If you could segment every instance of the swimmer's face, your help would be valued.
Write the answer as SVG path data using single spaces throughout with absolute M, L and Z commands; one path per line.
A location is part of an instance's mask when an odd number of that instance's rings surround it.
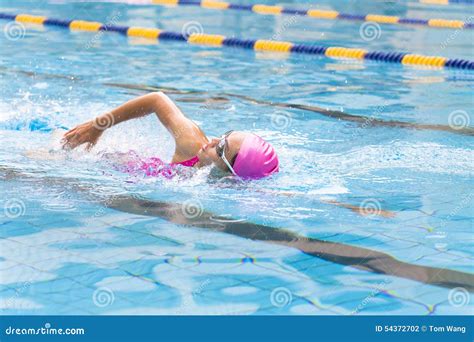
M 222 137 L 214 138 L 208 143 L 202 147 L 198 154 L 199 159 L 203 164 L 207 165 L 212 163 L 222 170 L 230 172 L 228 167 L 218 153 L 218 145 Z M 248 133 L 241 132 L 237 131 L 233 131 L 233 132 L 227 135 L 226 140 L 225 149 L 224 153 L 227 160 L 232 166 L 235 161 L 235 159 L 244 139 Z

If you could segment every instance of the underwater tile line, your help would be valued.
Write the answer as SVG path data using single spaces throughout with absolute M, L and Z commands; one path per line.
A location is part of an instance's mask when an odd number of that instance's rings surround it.
M 467 291 L 474 292 L 474 274 L 448 269 L 413 264 L 406 262 L 400 261 L 385 253 L 365 248 L 313 238 L 302 236 L 285 229 L 244 221 L 236 222 L 229 221 L 229 217 L 221 217 L 205 210 L 198 217 L 188 217 L 183 213 L 182 204 L 169 202 L 147 200 L 138 196 L 126 195 L 113 196 L 109 198 L 99 197 L 90 191 L 92 187 L 77 180 L 49 176 L 38 179 L 44 184 L 66 185 L 94 202 L 106 204 L 108 208 L 136 215 L 158 217 L 178 225 L 200 228 L 216 232 L 224 233 L 247 239 L 294 248 L 306 254 L 341 265 L 345 265 L 370 272 L 389 275 L 447 288 L 464 287 Z M 13 168 L 0 165 L 0 171 L 6 179 L 28 179 L 34 177 Z M 217 222 L 215 218 L 221 218 Z

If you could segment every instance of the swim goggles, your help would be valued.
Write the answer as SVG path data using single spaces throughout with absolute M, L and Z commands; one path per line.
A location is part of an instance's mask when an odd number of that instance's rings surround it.
M 232 173 L 233 175 L 237 175 L 232 166 L 225 156 L 225 151 L 227 146 L 228 148 L 228 143 L 227 139 L 233 131 L 234 130 L 230 130 L 223 135 L 216 146 L 216 150 L 217 154 L 223 161 Z

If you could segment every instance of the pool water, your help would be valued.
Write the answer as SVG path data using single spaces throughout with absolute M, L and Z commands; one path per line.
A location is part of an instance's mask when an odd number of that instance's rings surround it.
M 243 222 L 290 231 L 301 236 L 384 253 L 406 263 L 462 272 L 473 280 L 473 161 L 472 136 L 457 128 L 472 129 L 474 76 L 471 72 L 407 67 L 395 64 L 327 59 L 313 56 L 257 53 L 251 50 L 194 46 L 178 42 L 157 42 L 108 33 L 87 33 L 30 25 L 18 40 L 0 34 L 0 139 L 0 205 L 0 308 L 3 314 L 329 314 L 403 314 L 424 315 L 473 313 L 472 287 L 437 285 L 332 261 L 272 242 L 172 221 L 169 216 L 134 211 L 134 199 L 177 204 L 191 218 L 209 214 L 209 221 Z M 288 16 L 264 16 L 240 11 L 220 11 L 184 6 L 174 8 L 114 3 L 59 1 L 4 1 L 0 2 L 0 12 L 42 15 L 53 18 L 93 20 L 118 25 L 153 27 L 179 32 L 191 25 L 211 34 L 363 48 L 386 51 L 401 51 L 473 60 L 472 30 L 435 29 L 415 26 L 381 25 L 381 36 L 368 42 L 359 34 L 361 22 L 321 20 Z M 132 98 L 154 90 L 163 90 L 210 136 L 218 136 L 230 129 L 256 132 L 274 145 L 280 156 L 280 172 L 271 178 L 254 182 L 242 182 L 220 177 L 209 167 L 185 176 L 168 179 L 127 174 L 111 169 L 103 154 L 136 151 L 145 157 L 157 156 L 169 160 L 173 150 L 173 141 L 154 116 L 121 124 L 107 131 L 90 154 L 81 149 L 68 153 L 59 150 L 60 130 L 71 128 Z M 317 7 L 353 13 L 373 13 L 420 18 L 468 19 L 474 12 L 471 5 L 427 6 L 416 2 L 324 1 Z M 314 106 L 370 118 L 367 122 L 353 122 L 302 109 L 283 107 L 281 103 Z M 451 127 L 447 130 L 403 128 L 371 124 L 377 119 Z M 308 1 L 278 3 L 291 8 L 309 7 Z M 120 206 L 111 205 L 118 196 L 129 199 Z M 9 21 L 0 21 L 2 33 Z

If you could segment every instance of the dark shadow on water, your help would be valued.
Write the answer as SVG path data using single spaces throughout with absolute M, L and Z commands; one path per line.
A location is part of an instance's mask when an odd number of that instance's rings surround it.
M 93 186 L 84 183 L 76 179 L 70 179 L 40 175 L 28 174 L 7 166 L 0 166 L 0 177 L 4 182 L 9 180 L 35 182 L 40 183 L 44 186 L 48 184 L 62 185 L 80 193 L 89 200 L 100 204 L 106 207 L 131 214 L 158 217 L 178 225 L 200 228 L 215 232 L 220 232 L 247 239 L 285 246 L 297 249 L 306 254 L 331 262 L 371 272 L 399 277 L 416 281 L 427 284 L 450 288 L 462 287 L 469 291 L 474 293 L 474 275 L 469 273 L 441 268 L 417 265 L 400 261 L 385 253 L 365 248 L 359 247 L 302 236 L 285 229 L 252 223 L 245 221 L 234 221 L 226 217 L 220 216 L 208 211 L 199 211 L 198 215 L 189 215 L 182 204 L 159 201 L 153 201 L 129 195 L 100 196 L 92 193 Z

